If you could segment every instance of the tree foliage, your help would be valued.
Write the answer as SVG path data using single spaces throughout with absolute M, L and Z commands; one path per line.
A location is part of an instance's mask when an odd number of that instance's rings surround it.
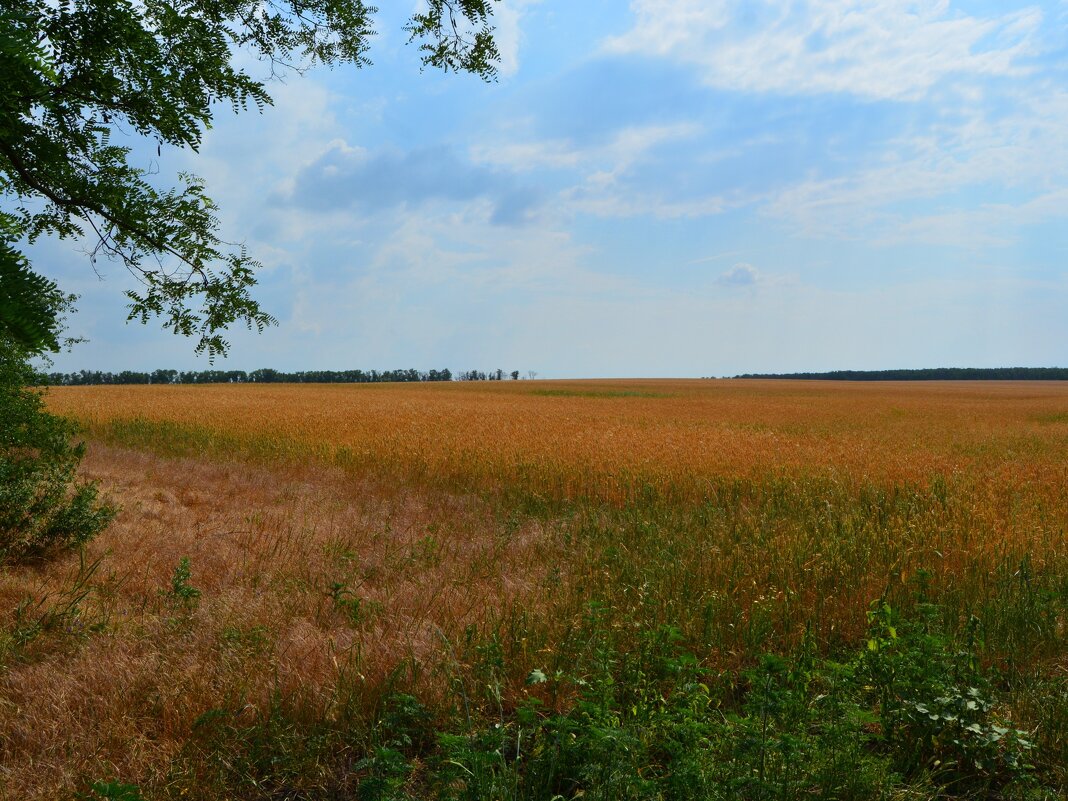
M 226 352 L 225 329 L 237 322 L 259 330 L 275 321 L 250 295 L 257 263 L 241 246 L 223 239 L 216 208 L 198 177 L 182 173 L 178 186 L 162 190 L 153 184 L 149 167 L 134 164 L 129 145 L 116 143 L 116 129 L 156 141 L 159 155 L 164 145 L 197 150 L 218 103 L 239 111 L 271 103 L 266 85 L 235 64 L 235 54 L 250 53 L 269 65 L 273 74 L 323 64 L 367 65 L 375 8 L 359 0 L 9 0 L 0 7 L 0 72 L 4 82 L 0 106 L 0 226 L 18 241 L 47 235 L 90 240 L 93 259 L 105 257 L 119 261 L 139 279 L 139 289 L 128 291 L 129 319 L 145 322 L 155 317 L 176 334 L 197 337 L 196 350 L 212 356 Z M 497 55 L 489 24 L 493 0 L 428 0 L 406 27 L 426 66 L 494 78 Z M 22 271 L 4 268 L 1 314 L 5 327 L 34 335 L 35 317 L 22 298 L 28 265 L 4 252 L 5 265 L 21 265 Z
M 57 351 L 60 345 L 57 313 L 59 304 L 63 297 L 55 283 L 35 273 L 30 269 L 28 260 L 8 242 L 0 238 L 0 337 L 29 351 Z

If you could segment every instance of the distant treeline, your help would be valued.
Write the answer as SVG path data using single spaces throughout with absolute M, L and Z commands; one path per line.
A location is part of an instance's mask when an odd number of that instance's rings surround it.
M 1004 367 L 1000 368 L 948 368 L 904 369 L 869 371 L 856 371 L 848 370 L 825 372 L 813 372 L 782 374 L 743 374 L 735 377 L 746 379 L 797 379 L 853 381 L 906 381 L 929 380 L 1068 380 L 1068 368 Z
M 408 369 L 379 371 L 375 370 L 311 371 L 285 372 L 267 368 L 249 372 L 238 370 L 218 370 L 184 371 L 160 369 L 151 372 L 123 371 L 117 373 L 85 370 L 71 373 L 55 372 L 41 375 L 43 383 L 59 386 L 152 384 L 264 383 L 359 383 L 473 381 L 519 379 L 519 370 L 509 373 L 499 370 L 486 372 L 473 370 L 454 373 L 448 369 L 423 371 Z

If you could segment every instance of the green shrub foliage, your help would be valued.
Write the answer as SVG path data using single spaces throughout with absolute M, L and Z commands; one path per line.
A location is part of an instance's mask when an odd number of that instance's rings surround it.
M 28 352 L 8 339 L 0 339 L 0 564 L 38 558 L 61 549 L 83 543 L 101 531 L 112 519 L 114 510 L 98 500 L 98 490 L 92 483 L 78 482 L 75 474 L 85 446 L 74 441 L 76 424 L 47 412 L 40 392 L 34 389 L 35 373 L 30 365 Z

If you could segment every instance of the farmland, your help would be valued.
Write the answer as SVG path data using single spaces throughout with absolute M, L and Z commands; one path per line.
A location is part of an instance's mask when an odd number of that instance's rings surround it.
M 122 785 L 148 798 L 782 798 L 1059 797 L 1068 761 L 1068 387 L 1056 382 L 886 383 L 631 380 L 346 385 L 58 387 L 48 391 L 49 408 L 80 420 L 90 445 L 84 469 L 123 508 L 115 524 L 79 553 L 2 574 L 0 609 L 9 610 L 0 639 L 0 798 L 106 797 Z

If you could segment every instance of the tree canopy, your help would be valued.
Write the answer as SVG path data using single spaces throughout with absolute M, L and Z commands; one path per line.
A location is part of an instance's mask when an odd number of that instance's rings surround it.
M 226 352 L 225 328 L 237 322 L 261 330 L 275 321 L 250 294 L 258 264 L 241 245 L 223 239 L 216 208 L 197 175 L 181 174 L 179 186 L 162 189 L 153 184 L 147 167 L 134 164 L 128 144 L 117 142 L 116 129 L 166 145 L 198 150 L 217 103 L 238 111 L 271 104 L 266 84 L 235 65 L 237 53 L 251 53 L 267 64 L 272 75 L 320 64 L 367 65 L 376 9 L 361 0 L 6 0 L 0 8 L 0 69 L 5 89 L 0 95 L 0 328 L 30 350 L 54 350 L 58 342 L 51 305 L 33 299 L 59 289 L 32 271 L 19 246 L 45 235 L 89 239 L 92 260 L 103 257 L 119 261 L 139 280 L 139 289 L 128 291 L 129 319 L 145 322 L 157 317 L 172 332 L 197 338 L 196 350 L 212 356 Z M 405 27 L 425 66 L 494 79 L 498 55 L 491 29 L 492 0 L 427 0 Z

